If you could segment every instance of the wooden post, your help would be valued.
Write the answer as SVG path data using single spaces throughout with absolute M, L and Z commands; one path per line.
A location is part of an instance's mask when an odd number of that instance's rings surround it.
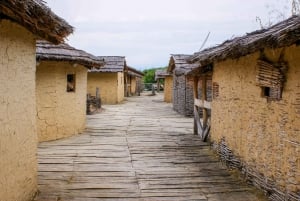
M 96 89 L 96 98 L 100 98 L 99 88 L 97 86 Z
M 86 103 L 86 114 L 90 114 L 91 110 L 90 112 L 90 94 L 87 94 Z
M 101 104 L 100 91 L 98 87 L 96 87 L 96 105 L 97 109 L 100 109 L 101 108 Z
M 153 83 L 152 86 L 152 95 L 155 95 L 155 88 Z
M 160 88 L 160 78 L 158 78 L 157 81 L 157 91 L 159 94 Z
M 203 102 L 207 100 L 207 80 L 206 76 L 203 76 L 202 83 L 202 100 Z M 208 113 L 207 109 L 203 107 L 203 128 L 204 130 L 207 124 L 208 117 Z
M 198 99 L 198 77 L 196 76 L 193 78 L 194 80 L 193 92 L 194 100 L 197 99 Z M 198 109 L 196 105 L 194 105 L 194 134 L 197 135 L 198 135 L 197 121 L 196 116 L 195 114 L 198 113 Z
M 128 97 L 129 96 L 128 93 L 128 79 L 126 71 L 124 74 L 124 78 L 125 84 L 124 82 L 125 90 L 124 88 L 125 92 L 125 96 Z

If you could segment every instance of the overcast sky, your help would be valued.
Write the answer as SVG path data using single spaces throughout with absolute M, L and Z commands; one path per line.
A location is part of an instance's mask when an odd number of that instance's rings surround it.
M 236 36 L 240 36 L 261 28 L 255 17 L 260 17 L 265 25 L 270 18 L 273 21 L 278 21 L 278 13 L 285 13 L 286 17 L 291 14 L 289 6 L 291 0 L 176 0 L 46 0 L 49 7 L 57 14 L 62 17 L 75 27 L 75 32 L 69 37 L 67 42 L 76 48 L 84 50 L 97 56 L 126 56 L 127 64 L 138 69 L 143 69 L 153 67 L 167 66 L 171 54 L 181 53 L 186 54 L 191 54 L 199 50 L 208 33 L 211 33 L 204 48 L 219 44 L 226 40 Z

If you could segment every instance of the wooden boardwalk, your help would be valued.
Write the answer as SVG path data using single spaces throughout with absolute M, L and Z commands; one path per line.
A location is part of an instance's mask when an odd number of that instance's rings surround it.
M 170 104 L 163 103 L 161 96 L 143 96 L 130 98 L 122 105 L 104 106 L 105 110 L 100 114 L 88 117 L 86 132 L 81 135 L 57 141 L 39 144 L 38 155 L 39 169 L 38 173 L 39 195 L 35 200 L 40 201 L 171 201 L 241 201 L 260 201 L 265 200 L 257 191 L 247 185 L 235 176 L 231 175 L 212 153 L 208 145 L 200 141 L 198 137 L 192 134 L 193 119 L 180 116 L 173 111 Z

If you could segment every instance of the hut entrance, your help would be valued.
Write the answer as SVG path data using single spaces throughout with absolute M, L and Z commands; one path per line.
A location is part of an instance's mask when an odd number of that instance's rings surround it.
M 98 87 L 96 89 L 96 96 L 91 96 L 91 94 L 87 94 L 87 102 L 86 106 L 87 106 L 86 110 L 86 114 L 90 115 L 93 114 L 98 113 L 96 112 L 100 111 L 101 107 L 101 102 L 100 91 Z
M 194 133 L 195 135 L 199 135 L 200 137 L 203 141 L 207 141 L 208 135 L 209 135 L 211 119 L 211 100 L 212 92 L 211 94 L 212 88 L 212 83 L 211 85 L 212 76 L 210 75 L 204 75 L 200 77 L 194 77 L 194 86 L 193 90 L 194 96 Z

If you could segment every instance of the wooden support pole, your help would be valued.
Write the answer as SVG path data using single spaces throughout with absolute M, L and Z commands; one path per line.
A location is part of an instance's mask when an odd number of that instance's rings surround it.
M 202 102 L 207 101 L 207 80 L 206 76 L 203 76 L 202 81 L 202 101 L 204 101 Z M 208 117 L 208 113 L 207 109 L 203 107 L 203 126 L 204 130 L 207 124 Z
M 159 94 L 160 88 L 160 78 L 158 78 L 157 81 L 157 91 Z
M 124 82 L 125 90 L 125 96 L 128 97 L 129 96 L 128 93 L 128 80 L 127 73 L 124 73 L 124 78 L 125 84 Z
M 194 99 L 198 99 L 198 79 L 199 81 L 198 77 L 195 76 L 193 79 L 194 79 L 193 93 Z M 194 134 L 197 135 L 198 135 L 197 121 L 196 117 L 196 113 L 198 113 L 198 109 L 196 105 L 194 105 Z

